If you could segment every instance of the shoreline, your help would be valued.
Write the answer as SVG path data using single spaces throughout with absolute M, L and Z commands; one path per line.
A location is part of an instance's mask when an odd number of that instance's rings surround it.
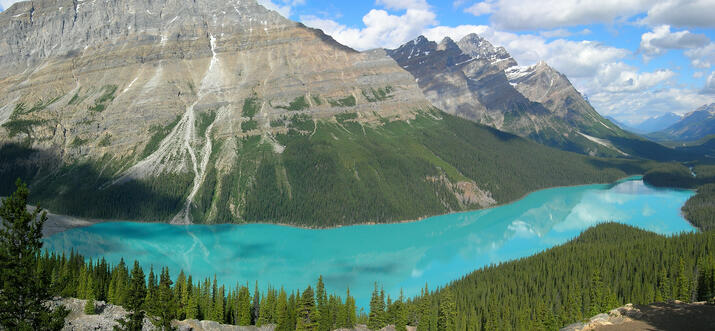
M 345 227 L 358 226 L 367 226 L 410 223 L 423 221 L 429 218 L 478 211 L 487 210 L 517 202 L 522 200 L 534 193 L 552 189 L 565 188 L 589 185 L 603 185 L 616 184 L 625 180 L 637 180 L 635 178 L 640 176 L 642 181 L 642 175 L 632 175 L 620 178 L 608 183 L 597 183 L 565 185 L 549 187 L 536 190 L 527 193 L 517 199 L 506 202 L 496 204 L 485 208 L 464 210 L 460 211 L 453 211 L 441 214 L 423 216 L 415 219 L 410 219 L 386 222 L 377 222 L 371 221 L 362 223 L 338 225 L 326 227 L 310 226 L 303 226 L 289 223 L 271 222 L 257 222 L 206 224 L 189 224 L 192 225 L 207 225 L 211 226 L 230 225 L 248 225 L 252 224 L 263 225 L 274 225 L 307 230 L 322 230 L 337 229 Z M 44 238 L 76 228 L 88 227 L 96 224 L 105 223 L 123 222 L 142 223 L 159 223 L 173 225 L 167 222 L 157 221 L 125 220 L 101 219 L 85 218 L 66 215 L 55 214 L 46 209 L 48 219 L 43 228 L 43 238 Z M 186 226 L 186 224 L 179 225 L 177 224 L 173 226 Z M 33 205 L 30 208 L 34 209 Z

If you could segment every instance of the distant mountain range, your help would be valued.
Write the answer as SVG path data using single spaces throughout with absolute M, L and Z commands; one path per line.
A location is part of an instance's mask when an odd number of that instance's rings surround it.
M 650 138 L 661 141 L 692 141 L 699 140 L 707 136 L 715 134 L 715 103 L 704 105 L 696 110 L 685 115 L 678 121 L 659 131 L 648 134 Z
M 626 124 L 606 115 L 606 118 L 623 129 L 634 133 L 643 134 L 651 133 L 665 129 L 681 120 L 683 116 L 673 113 L 668 113 L 649 118 L 637 124 Z
M 527 67 L 520 67 L 504 47 L 495 47 L 488 41 L 475 34 L 470 34 L 456 42 L 448 37 L 437 43 L 421 36 L 387 53 L 403 68 L 413 75 L 422 91 L 432 104 L 448 113 L 525 137 L 547 145 L 584 154 L 621 157 L 626 156 L 638 156 L 661 159 L 667 159 L 672 151 L 625 131 L 607 119 L 603 118 L 573 86 L 567 77 L 543 62 Z
M 675 151 L 629 134 L 599 115 L 564 76 L 543 63 L 520 68 L 507 52 L 472 34 L 456 43 L 447 38 L 438 45 L 421 37 L 395 50 L 354 51 L 321 32 L 289 20 L 251 0 L 143 1 L 139 0 L 95 1 L 50 0 L 37 2 L 18 2 L 0 14 L 0 139 L 0 195 L 8 193 L 19 176 L 32 183 L 34 201 L 57 213 L 96 218 L 163 221 L 177 223 L 279 222 L 317 227 L 368 222 L 389 222 L 495 205 L 516 199 L 533 190 L 557 185 L 602 182 L 642 171 L 637 162 L 596 159 L 585 155 L 624 157 L 638 156 L 661 160 L 677 158 Z M 581 155 L 550 148 L 496 129 L 503 130 Z

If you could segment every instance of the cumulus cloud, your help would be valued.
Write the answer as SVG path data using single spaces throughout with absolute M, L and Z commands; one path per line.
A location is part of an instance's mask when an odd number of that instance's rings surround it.
M 713 71 L 708 77 L 706 80 L 706 84 L 701 92 L 703 94 L 715 95 L 715 71 Z
M 382 47 L 393 48 L 397 47 L 403 43 L 416 37 L 427 27 L 437 23 L 436 16 L 431 10 L 421 9 L 407 9 L 403 15 L 393 15 L 384 10 L 373 9 L 363 17 L 364 28 L 351 28 L 328 19 L 323 19 L 312 16 L 301 16 L 301 21 L 308 26 L 321 29 L 339 42 L 360 50 Z
M 666 24 L 681 27 L 710 27 L 715 26 L 715 22 L 712 18 L 712 14 L 715 10 L 715 0 L 633 0 L 629 1 L 615 0 L 586 1 L 578 0 L 557 0 L 535 1 L 509 0 L 486 0 L 472 4 L 463 10 L 477 16 L 492 14 L 491 19 L 494 26 L 501 29 L 516 30 L 550 29 L 569 26 L 598 23 L 607 23 L 631 18 L 639 14 L 646 14 L 640 21 L 645 24 L 656 25 Z
M 615 63 L 607 63 L 602 65 L 593 82 L 604 92 L 618 93 L 623 92 L 638 92 L 650 89 L 673 78 L 676 74 L 670 70 L 659 70 L 652 72 L 639 73 L 637 68 L 633 67 L 621 62 Z
M 713 13 L 715 13 L 715 0 L 661 0 L 657 2 L 648 10 L 647 15 L 642 21 L 650 25 L 665 24 L 684 27 L 715 27 L 715 19 L 713 19 Z
M 641 37 L 641 41 L 639 51 L 643 53 L 644 57 L 647 59 L 654 56 L 661 55 L 672 49 L 689 49 L 703 47 L 710 43 L 709 38 L 703 34 L 692 33 L 687 30 L 675 32 L 671 32 L 669 25 L 662 25 L 654 28 L 652 32 L 644 33 Z
M 681 114 L 691 111 L 707 103 L 715 102 L 715 95 L 704 95 L 693 89 L 671 87 L 633 92 L 624 91 L 622 92 L 613 92 L 601 91 L 590 95 L 590 101 L 601 114 L 616 116 L 620 120 L 636 123 L 651 117 L 670 112 Z
M 594 23 L 608 23 L 622 17 L 629 17 L 643 11 L 657 0 L 635 0 L 631 1 L 613 0 L 590 1 L 570 0 L 529 1 L 513 0 L 488 0 L 473 4 L 464 11 L 478 16 L 492 13 L 491 19 L 493 24 L 498 28 L 512 30 L 551 29 L 560 27 Z
M 691 49 L 685 51 L 685 55 L 691 60 L 691 63 L 694 67 L 699 68 L 707 69 L 715 65 L 715 43 L 711 43 L 705 46 L 699 48 Z

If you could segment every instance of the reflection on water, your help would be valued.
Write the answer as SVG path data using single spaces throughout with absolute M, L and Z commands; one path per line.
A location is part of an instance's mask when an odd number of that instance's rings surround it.
M 143 266 L 168 266 L 175 276 L 181 268 L 197 279 L 215 275 L 227 286 L 259 280 L 264 288 L 270 284 L 292 290 L 306 287 L 323 274 L 329 290 L 342 294 L 349 285 L 359 306 L 367 306 L 373 283 L 378 280 L 394 298 L 402 287 L 408 296 L 417 295 L 427 282 L 431 288 L 442 285 L 484 265 L 526 256 L 568 241 L 586 228 L 603 221 L 616 221 L 664 234 L 695 230 L 681 217 L 680 208 L 694 192 L 682 190 L 656 189 L 648 187 L 639 179 L 631 179 L 611 185 L 593 185 L 550 189 L 534 193 L 512 204 L 484 210 L 433 217 L 420 222 L 371 226 L 355 226 L 323 230 L 309 230 L 270 225 L 175 226 L 149 223 L 105 223 L 57 234 L 45 240 L 45 247 L 57 251 L 74 249 L 88 257 L 104 256 L 110 263 L 117 263 L 121 256 L 130 261 L 137 258 Z

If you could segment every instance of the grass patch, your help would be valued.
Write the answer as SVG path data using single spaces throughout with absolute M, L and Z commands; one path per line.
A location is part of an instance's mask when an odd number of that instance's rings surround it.
M 258 128 L 258 124 L 257 121 L 253 120 L 248 120 L 250 121 L 245 121 L 241 123 L 241 128 L 243 132 L 246 132 L 254 130 Z
M 206 131 L 211 124 L 212 123 L 213 123 L 216 117 L 216 111 L 214 110 L 207 111 L 209 112 L 199 114 L 198 123 L 197 127 L 198 135 L 202 137 L 205 135 Z
M 323 103 L 319 96 L 320 95 L 312 95 L 311 97 L 313 101 L 313 102 L 316 106 L 320 106 Z
M 312 118 L 305 114 L 296 114 L 291 117 L 290 122 L 288 128 L 302 131 L 306 131 L 310 132 L 315 129 L 315 124 Z
M 152 135 L 149 141 L 142 152 L 141 157 L 143 159 L 147 157 L 157 150 L 161 142 L 173 129 L 178 123 L 181 117 L 177 116 L 174 121 L 173 121 L 166 126 L 154 125 L 149 130 Z
M 395 90 L 390 86 L 385 86 L 387 87 L 375 89 L 371 87 L 369 91 L 367 90 L 362 90 L 362 94 L 369 102 L 373 102 L 384 101 L 392 98 L 393 96 L 390 94 Z
M 105 147 L 110 146 L 111 142 L 111 135 L 109 134 L 105 134 L 98 143 L 98 146 L 101 147 Z
M 103 94 L 98 98 L 96 99 L 94 105 L 89 107 L 88 110 L 92 112 L 100 112 L 104 111 L 107 107 L 108 103 L 110 103 L 114 100 L 115 96 L 114 95 L 118 87 L 117 85 L 104 85 L 100 91 Z
M 253 118 L 255 115 L 260 109 L 260 101 L 259 99 L 255 97 L 251 97 L 244 100 L 244 103 L 242 109 L 242 114 L 244 117 Z
M 293 111 L 299 111 L 304 110 L 309 108 L 310 106 L 306 100 L 305 96 L 299 96 L 294 99 L 294 100 L 290 102 L 288 106 L 276 106 L 276 108 L 278 108 Z
M 356 100 L 354 96 L 350 95 L 350 96 L 343 98 L 335 100 L 328 100 L 331 106 L 336 107 L 352 107 L 356 105 Z
M 88 141 L 79 137 L 80 136 L 75 136 L 73 140 L 70 145 L 70 146 L 76 148 L 85 145 L 87 142 Z

